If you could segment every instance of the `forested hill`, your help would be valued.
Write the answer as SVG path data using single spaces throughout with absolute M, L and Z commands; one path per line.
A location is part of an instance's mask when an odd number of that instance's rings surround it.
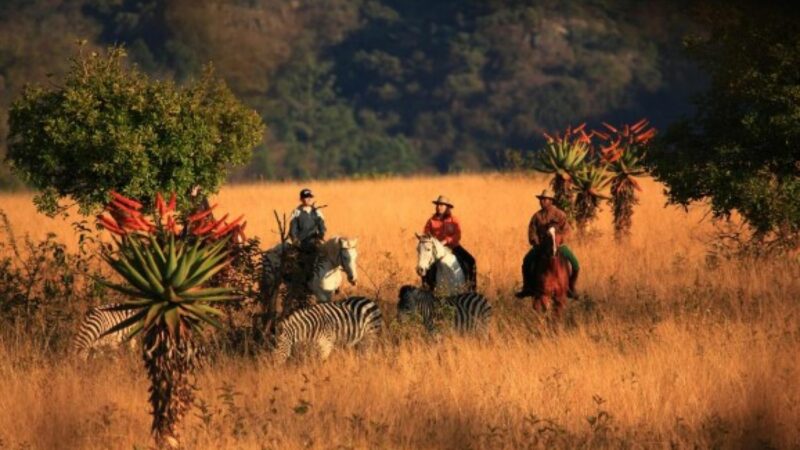
M 6 139 L 8 106 L 26 82 L 57 83 L 80 39 L 86 39 L 88 48 L 100 49 L 113 44 L 124 44 L 133 62 L 157 77 L 194 78 L 208 61 L 246 103 L 259 111 L 269 128 L 250 165 L 233 175 L 237 178 L 335 177 L 349 174 L 443 172 L 502 167 L 506 148 L 533 150 L 541 143 L 541 132 L 585 121 L 622 121 L 647 116 L 660 128 L 689 110 L 689 95 L 702 85 L 702 76 L 682 57 L 681 40 L 692 28 L 690 2 L 449 0 L 0 0 L 0 139 Z M 12 183 L 7 167 L 0 168 L 0 186 Z

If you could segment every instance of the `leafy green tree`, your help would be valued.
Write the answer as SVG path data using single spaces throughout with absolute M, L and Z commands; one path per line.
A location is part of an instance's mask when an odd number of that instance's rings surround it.
M 180 87 L 171 82 L 153 80 L 136 68 L 124 66 L 125 50 L 112 47 L 105 55 L 93 52 L 73 58 L 70 69 L 62 84 L 54 87 L 29 87 L 13 104 L 10 112 L 9 159 L 17 173 L 39 191 L 35 199 L 38 209 L 52 215 L 60 211 L 60 200 L 68 196 L 79 205 L 82 213 L 94 211 L 106 203 L 111 190 L 141 199 L 148 210 L 154 204 L 153 192 L 176 191 L 183 205 L 189 205 L 188 197 L 192 187 L 199 184 L 206 193 L 216 192 L 223 181 L 230 166 L 247 163 L 252 148 L 262 139 L 263 125 L 257 114 L 242 105 L 209 68 L 196 82 Z
M 714 215 L 719 218 L 728 217 L 735 211 L 751 226 L 759 248 L 797 247 L 800 235 L 800 38 L 797 16 L 791 8 L 761 3 L 738 2 L 724 4 L 724 8 L 710 8 L 704 19 L 710 33 L 687 40 L 687 51 L 711 76 L 710 88 L 697 99 L 697 112 L 691 117 L 678 122 L 668 130 L 664 140 L 665 146 L 658 152 L 653 169 L 657 177 L 667 185 L 667 193 L 672 203 L 683 205 L 708 200 Z

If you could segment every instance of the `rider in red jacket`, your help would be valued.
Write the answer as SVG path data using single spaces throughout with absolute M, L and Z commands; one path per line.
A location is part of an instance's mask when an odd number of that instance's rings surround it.
M 437 206 L 434 215 L 428 219 L 424 229 L 424 233 L 433 236 L 452 250 L 458 261 L 465 273 L 466 282 L 470 291 L 475 291 L 477 282 L 476 277 L 476 263 L 474 257 L 465 249 L 460 245 L 461 237 L 461 230 L 460 225 L 456 217 L 452 214 L 453 204 L 445 197 L 440 195 L 433 203 Z M 436 266 L 434 265 L 426 274 L 424 278 L 425 284 L 432 289 L 435 287 L 436 273 Z

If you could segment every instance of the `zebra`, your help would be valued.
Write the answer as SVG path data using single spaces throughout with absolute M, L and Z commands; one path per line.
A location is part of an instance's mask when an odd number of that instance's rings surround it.
M 311 343 L 315 345 L 322 360 L 326 359 L 335 345 L 346 347 L 354 347 L 363 340 L 371 340 L 383 330 L 382 313 L 377 303 L 365 297 L 353 296 L 339 302 L 323 303 L 295 311 L 277 323 L 275 352 L 277 361 L 283 363 L 289 359 L 296 345 L 303 343 Z
M 92 353 L 101 348 L 116 349 L 124 342 L 127 331 L 122 330 L 103 336 L 103 333 L 132 316 L 136 312 L 129 310 L 114 310 L 122 304 L 109 304 L 90 309 L 85 316 L 72 340 L 71 347 L 72 353 L 86 361 Z M 136 343 L 131 339 L 129 345 L 133 349 Z
M 485 329 L 492 315 L 491 306 L 486 298 L 480 294 L 472 292 L 449 296 L 442 299 L 442 305 L 454 308 L 454 329 L 461 334 Z M 436 332 L 434 323 L 437 313 L 436 308 L 437 298 L 428 290 L 419 288 L 409 285 L 405 285 L 399 290 L 398 316 L 402 319 L 416 313 L 420 315 L 424 325 L 429 332 Z

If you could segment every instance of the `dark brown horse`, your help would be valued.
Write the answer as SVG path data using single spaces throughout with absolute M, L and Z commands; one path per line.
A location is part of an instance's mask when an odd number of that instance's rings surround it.
M 569 286 L 569 279 L 571 271 L 571 267 L 568 261 L 558 250 L 562 242 L 561 236 L 556 234 L 556 228 L 551 226 L 537 251 L 532 278 L 534 298 L 533 303 L 534 309 L 539 312 L 546 312 L 554 308 L 555 317 L 560 317 L 567 303 L 567 297 Z

